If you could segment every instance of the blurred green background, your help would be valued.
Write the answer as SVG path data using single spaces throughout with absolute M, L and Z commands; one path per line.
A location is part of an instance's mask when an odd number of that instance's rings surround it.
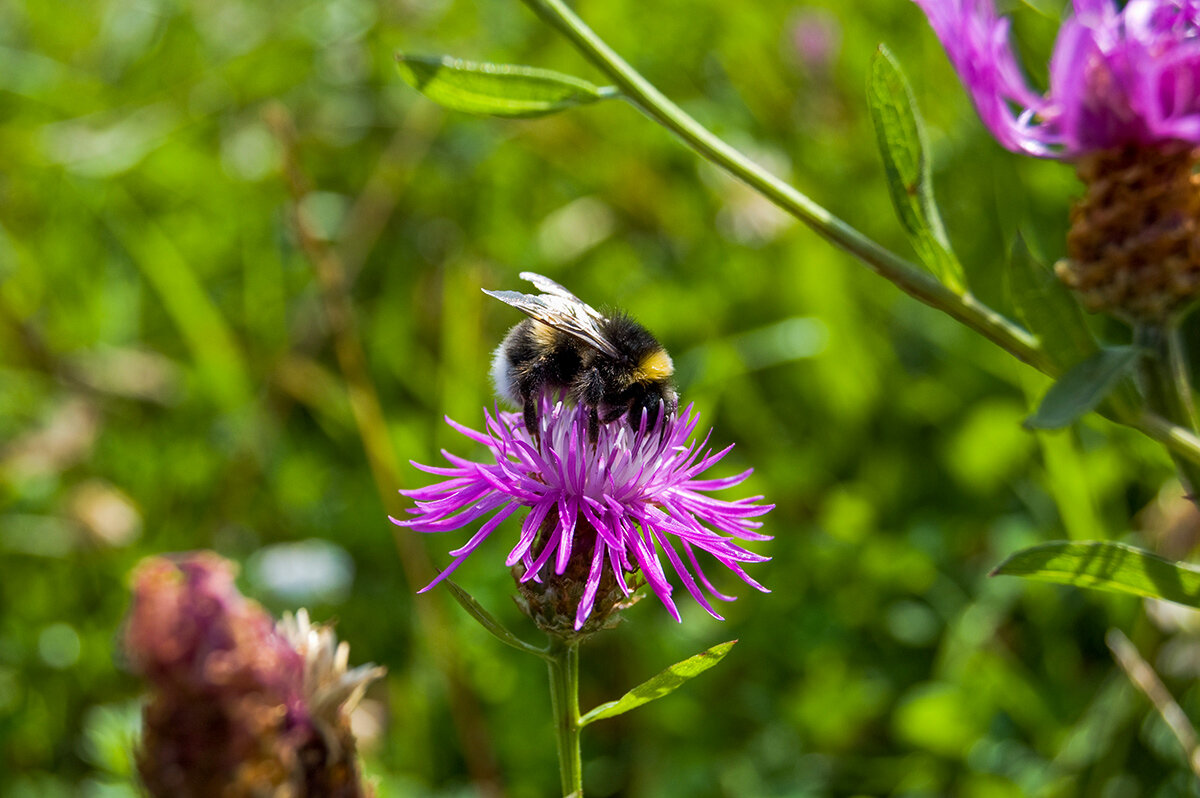
M 668 698 L 584 732 L 585 775 L 589 796 L 1166 796 L 1198 794 L 1177 744 L 1113 665 L 1102 638 L 1110 624 L 1127 631 L 1197 718 L 1195 620 L 1145 608 L 1136 600 L 985 576 L 1004 556 L 1027 544 L 1068 537 L 1130 539 L 1180 558 L 1190 552 L 1195 524 L 1179 506 L 1167 457 L 1138 435 L 1092 419 L 1066 434 L 1029 434 L 1018 425 L 1047 382 L 986 342 L 899 292 L 694 156 L 629 106 L 612 102 L 535 121 L 510 122 L 444 113 L 398 80 L 395 50 L 530 64 L 603 79 L 517 1 L 8 0 L 0 5 L 0 580 L 0 796 L 128 796 L 128 746 L 139 690 L 116 650 L 131 566 L 150 553 L 209 547 L 243 563 L 242 587 L 275 612 L 305 604 L 352 643 L 351 661 L 387 664 L 389 679 L 372 689 L 360 723 L 368 769 L 382 796 L 551 795 L 558 785 L 544 669 L 487 636 L 440 592 L 416 597 L 385 515 L 404 507 L 393 491 L 428 479 L 406 464 L 385 496 L 376 490 L 311 259 L 296 242 L 281 145 L 265 118 L 291 114 L 300 164 L 313 189 L 299 204 L 310 233 L 340 261 L 386 428 L 366 437 L 376 451 L 432 464 L 441 446 L 470 455 L 470 445 L 441 422 L 443 413 L 474 426 L 493 399 L 486 372 L 491 351 L 517 316 L 479 288 L 518 288 L 518 270 L 547 273 L 592 303 L 627 308 L 675 354 L 683 397 L 696 403 L 718 446 L 738 443 L 721 473 L 755 467 L 749 487 L 779 506 L 767 519 L 772 560 L 751 572 L 775 592 L 762 596 L 727 578 L 718 585 L 742 596 L 717 623 L 685 599 L 682 626 L 650 600 L 631 610 L 629 622 L 583 649 L 583 705 L 609 700 L 672 662 L 734 636 L 741 641 L 722 665 Z M 1006 154 L 987 136 L 917 8 L 904 0 L 738 4 L 701 0 L 583 0 L 578 11 L 621 53 L 701 121 L 850 222 L 908 257 L 890 207 L 862 90 L 875 45 L 886 41 L 905 67 L 930 128 L 942 212 L 977 295 L 1004 310 L 1004 254 L 1019 227 L 1047 261 L 1062 256 L 1068 202 L 1080 190 L 1069 167 Z M 535 636 L 508 597 L 512 579 L 502 565 L 511 522 L 455 578 L 512 627 Z M 1019 7 L 1016 25 L 1032 78 L 1042 86 L 1060 4 Z M 408 540 L 438 566 L 467 533 Z

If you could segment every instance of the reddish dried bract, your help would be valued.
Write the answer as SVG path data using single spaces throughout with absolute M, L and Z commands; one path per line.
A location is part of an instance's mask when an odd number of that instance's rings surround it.
M 273 619 L 259 605 L 242 597 L 234 584 L 235 566 L 211 552 L 200 552 L 172 558 L 148 558 L 134 572 L 134 596 L 125 632 L 125 650 L 132 669 L 151 684 L 151 696 L 145 708 L 137 769 L 150 795 L 183 798 L 207 796 L 293 798 L 324 796 L 359 798 L 364 795 L 354 755 L 354 741 L 344 715 L 335 729 L 314 721 L 305 692 L 305 659 L 276 628 Z
M 1062 280 L 1077 292 L 1089 311 L 1106 311 L 1135 320 L 1164 320 L 1190 302 L 1200 288 L 1200 186 L 1194 173 L 1200 150 L 1182 146 L 1166 147 L 1128 147 L 1088 154 L 1077 161 L 1077 172 L 1086 185 L 1085 195 L 1072 207 L 1068 245 L 1069 259 L 1059 263 L 1055 269 Z

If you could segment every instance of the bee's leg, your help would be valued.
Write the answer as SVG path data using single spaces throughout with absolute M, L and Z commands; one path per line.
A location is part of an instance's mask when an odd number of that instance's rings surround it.
M 604 397 L 604 379 L 599 369 L 592 367 L 583 372 L 577 379 L 572 389 L 576 403 L 588 408 L 588 429 L 589 441 L 594 444 L 598 439 L 600 419 L 599 407 Z
M 639 392 L 628 392 L 633 395 L 622 396 L 622 405 L 611 414 L 615 417 L 627 412 L 627 422 L 632 430 L 637 431 L 641 426 L 643 414 L 645 414 L 647 431 L 654 429 L 658 421 L 661 400 L 650 394 Z M 603 419 L 607 421 L 612 419 Z
M 523 417 L 525 428 L 536 442 L 539 439 L 538 416 L 538 397 L 534 394 L 527 394 L 523 406 Z
M 598 416 L 601 423 L 608 424 L 625 417 L 627 423 L 633 432 L 637 432 L 641 418 L 641 411 L 624 404 L 608 407 Z
M 545 358 L 536 358 L 522 365 L 515 377 L 518 392 L 522 400 L 523 419 L 526 430 L 536 442 L 539 438 L 538 419 L 542 398 L 546 389 L 547 365 Z
M 588 422 L 588 437 L 590 443 L 595 444 L 598 439 L 599 429 L 599 413 L 595 406 L 589 407 Z
M 618 419 L 629 411 L 626 405 L 616 405 L 618 406 L 608 407 L 600 417 L 600 421 L 607 424 Z

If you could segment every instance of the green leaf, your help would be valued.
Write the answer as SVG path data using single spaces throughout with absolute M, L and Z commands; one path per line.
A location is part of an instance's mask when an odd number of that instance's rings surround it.
M 629 691 L 618 700 L 601 704 L 581 717 L 579 723 L 581 727 L 597 720 L 613 717 L 622 714 L 642 705 L 670 694 L 684 683 L 718 664 L 738 641 L 732 640 L 713 647 L 683 661 L 671 666 L 654 677 Z
M 1193 607 L 1200 607 L 1200 568 L 1185 563 L 1169 561 L 1151 552 L 1125 544 L 1113 542 L 1070 542 L 1058 541 L 1035 546 L 1015 553 L 993 571 L 992 575 L 1009 575 L 1044 581 L 1162 599 Z
M 1140 350 L 1130 346 L 1103 349 L 1070 369 L 1049 389 L 1034 415 L 1024 421 L 1026 429 L 1058 429 L 1068 426 L 1083 415 L 1097 407 L 1114 389 L 1122 378 L 1132 370 L 1138 359 Z
M 547 658 L 547 652 L 522 640 L 506 628 L 476 601 L 469 593 L 449 579 L 442 581 L 460 605 L 487 631 L 503 643 L 526 653 L 531 653 L 544 659 Z
M 872 61 L 867 89 L 868 102 L 894 208 L 913 248 L 922 262 L 945 285 L 960 294 L 966 290 L 962 266 L 952 251 L 934 200 L 924 125 L 916 109 L 909 85 L 896 60 L 884 45 L 880 45 Z
M 1099 353 L 1100 347 L 1085 320 L 1084 311 L 1069 289 L 1045 266 L 1034 257 L 1022 236 L 1018 234 L 1013 245 L 1006 275 L 1011 299 L 1019 320 L 1036 335 L 1055 366 L 1063 373 Z M 1109 404 L 1122 416 L 1132 415 L 1141 403 L 1139 393 L 1131 380 L 1121 379 L 1108 396 Z
M 520 118 L 535 117 L 617 96 L 619 92 L 614 87 L 598 87 L 579 78 L 547 70 L 524 66 L 471 62 L 446 56 L 438 57 L 409 56 L 397 53 L 398 70 L 406 82 L 435 102 L 450 109 L 469 113 Z
M 1044 349 L 1054 363 L 1063 371 L 1095 354 L 1100 347 L 1086 322 L 1082 308 L 1070 291 L 1051 271 L 1034 258 L 1023 237 L 1018 234 L 1012 248 L 1007 275 L 1011 298 L 1019 320 L 1040 339 Z

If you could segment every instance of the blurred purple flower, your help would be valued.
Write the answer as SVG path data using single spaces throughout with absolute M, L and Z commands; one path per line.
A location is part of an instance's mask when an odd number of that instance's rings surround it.
M 124 649 L 131 666 L 153 689 L 143 712 L 143 731 L 137 759 L 142 783 L 150 795 L 183 798 L 218 795 L 278 795 L 336 798 L 362 798 L 371 793 L 361 785 L 348 716 L 368 683 L 382 675 L 382 669 L 369 666 L 348 670 L 345 644 L 338 645 L 330 630 L 311 626 L 303 610 L 279 627 L 260 605 L 243 597 L 234 583 L 235 565 L 211 552 L 197 552 L 171 557 L 152 557 L 140 563 L 133 575 L 133 600 L 125 628 Z
M 842 29 L 840 23 L 835 15 L 826 9 L 816 8 L 806 8 L 796 12 L 791 18 L 789 26 L 792 46 L 802 65 L 811 72 L 824 73 L 830 69 L 840 50 Z
M 1070 159 L 1096 151 L 1130 145 L 1144 147 L 1176 142 L 1200 144 L 1200 5 L 1190 0 L 1131 0 L 1120 11 L 1111 0 L 1074 0 L 1074 13 L 1060 28 L 1050 65 L 1050 89 L 1043 97 L 1032 90 L 1022 75 L 1009 40 L 1009 20 L 997 16 L 992 0 L 913 0 L 925 13 L 969 92 L 985 124 L 1002 145 L 1011 150 L 1040 157 Z
M 520 582 L 541 582 L 551 561 L 554 575 L 579 571 L 587 580 L 574 611 L 574 628 L 579 631 L 592 611 L 603 580 L 612 579 L 626 597 L 632 592 L 624 575 L 639 571 L 676 621 L 681 619 L 659 553 L 660 548 L 689 593 L 714 617 L 721 619 L 699 588 L 697 581 L 719 600 L 734 600 L 715 589 L 702 570 L 695 551 L 705 551 L 755 589 L 770 592 L 744 572 L 742 564 L 770 559 L 742 548 L 736 540 L 767 540 L 771 537 L 753 531 L 762 525 L 754 520 L 774 507 L 757 503 L 760 496 L 725 502 L 704 493 L 739 485 L 752 471 L 721 479 L 696 478 L 724 457 L 732 446 L 714 453 L 689 439 L 699 420 L 690 407 L 648 429 L 644 418 L 636 430 L 623 419 L 602 425 L 595 445 L 587 441 L 587 411 L 543 399 L 537 441 L 524 428 L 520 413 L 485 413 L 486 432 L 477 432 L 446 418 L 451 427 L 490 450 L 495 461 L 476 463 L 443 451 L 452 468 L 416 467 L 448 479 L 404 494 L 416 499 L 415 519 L 392 522 L 424 532 L 444 532 L 460 528 L 491 514 L 466 544 L 450 552 L 456 559 L 423 592 L 451 574 L 503 521 L 521 507 L 529 508 L 519 539 L 506 558 L 507 566 L 524 565 Z

